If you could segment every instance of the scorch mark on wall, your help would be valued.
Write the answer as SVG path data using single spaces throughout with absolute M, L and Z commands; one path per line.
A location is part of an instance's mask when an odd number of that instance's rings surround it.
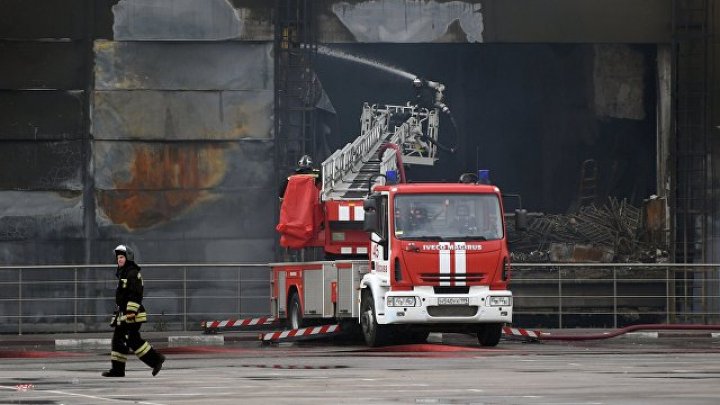
M 217 186 L 224 176 L 227 169 L 224 157 L 224 147 L 212 145 L 187 145 L 163 144 L 157 147 L 133 146 L 133 157 L 128 168 L 129 172 L 118 172 L 115 178 L 115 190 L 98 191 L 98 203 L 107 217 L 114 223 L 124 225 L 130 229 L 147 228 L 170 220 L 202 202 L 212 198 L 212 193 L 208 190 Z

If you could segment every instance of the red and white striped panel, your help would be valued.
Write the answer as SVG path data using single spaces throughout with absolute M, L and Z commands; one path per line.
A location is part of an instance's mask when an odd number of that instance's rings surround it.
M 337 202 L 328 202 L 326 205 L 328 211 L 327 213 L 329 222 L 330 221 L 348 222 L 353 221 L 364 221 L 364 210 L 362 201 L 352 201 L 348 202 L 344 201 L 339 201 Z
M 544 333 L 540 331 L 527 330 L 521 328 L 503 327 L 503 334 L 507 336 L 521 337 L 525 338 L 534 339 L 540 339 Z
M 284 331 L 261 334 L 260 337 L 263 342 L 278 342 L 282 340 L 289 340 L 295 338 L 318 337 L 334 334 L 340 332 L 340 325 L 336 324 L 332 325 L 324 325 L 322 326 L 294 329 Z
M 217 321 L 207 321 L 203 322 L 205 328 L 211 329 L 232 327 L 251 326 L 265 325 L 272 324 L 277 322 L 277 318 L 271 317 L 261 317 L 259 318 L 233 319 L 229 320 Z

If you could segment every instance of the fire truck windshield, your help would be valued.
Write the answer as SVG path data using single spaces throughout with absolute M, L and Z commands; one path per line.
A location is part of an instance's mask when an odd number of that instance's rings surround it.
M 394 234 L 396 238 L 410 240 L 463 240 L 467 241 L 476 240 L 495 240 L 503 238 L 504 232 L 499 199 L 494 194 L 401 194 L 394 197 Z

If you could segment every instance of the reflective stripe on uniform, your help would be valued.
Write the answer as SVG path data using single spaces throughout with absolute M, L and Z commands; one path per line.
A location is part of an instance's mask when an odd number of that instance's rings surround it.
M 147 342 L 145 342 L 141 347 L 136 350 L 135 349 L 135 354 L 138 356 L 136 357 L 140 357 L 144 356 L 147 352 L 151 350 L 151 345 Z
M 147 313 L 145 312 L 139 312 L 141 313 L 137 313 L 135 317 L 129 318 L 125 315 L 121 316 L 119 320 L 119 321 L 127 323 L 139 323 L 146 322 L 147 320 Z
M 126 310 L 126 311 L 131 312 L 136 312 L 139 310 L 140 304 L 130 301 L 127 303 Z
M 122 284 L 122 288 L 127 288 L 127 279 L 120 279 L 120 280 Z
M 111 351 L 111 360 L 116 361 L 122 362 L 126 362 L 127 358 L 128 357 L 124 354 L 119 352 L 113 351 Z

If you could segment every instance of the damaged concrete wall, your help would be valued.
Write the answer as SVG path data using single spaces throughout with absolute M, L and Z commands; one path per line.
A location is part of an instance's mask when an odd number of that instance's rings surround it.
M 0 40 L 0 100 L 1 170 L 14 174 L 0 177 L 2 214 L 0 235 L 7 235 L 0 248 L 6 262 L 71 262 L 106 261 L 105 252 L 120 238 L 142 239 L 156 250 L 139 249 L 139 257 L 149 260 L 204 259 L 217 250 L 224 252 L 217 260 L 260 260 L 271 257 L 274 214 L 266 203 L 249 209 L 259 191 L 273 193 L 272 175 L 273 74 L 271 46 L 274 3 L 260 0 L 69 0 L 60 4 L 51 0 L 7 0 L 0 7 Z M 459 113 L 472 111 L 473 90 L 503 98 L 508 91 L 550 91 L 554 85 L 530 84 L 518 90 L 508 73 L 527 69 L 514 64 L 525 59 L 489 50 L 495 59 L 488 71 L 482 68 L 484 48 L 445 58 L 430 48 L 432 43 L 457 42 L 471 47 L 480 42 L 649 42 L 667 40 L 668 6 L 660 0 L 639 0 L 630 4 L 617 0 L 577 2 L 568 0 L 491 0 L 445 1 L 375 0 L 317 0 L 312 3 L 319 42 L 356 42 L 375 47 L 378 42 L 413 43 L 427 47 L 407 54 L 400 48 L 386 53 L 400 57 L 397 63 L 446 82 L 480 80 L 476 85 L 452 85 L 448 93 Z M 544 140 L 579 127 L 576 144 L 597 140 L 594 118 L 648 122 L 644 76 L 648 52 L 623 45 L 596 46 L 593 60 L 579 54 L 570 58 L 559 47 L 552 51 L 558 59 L 536 69 L 536 81 L 548 75 L 575 83 L 594 95 L 590 112 L 585 98 L 559 103 L 539 103 L 548 108 L 541 123 L 523 124 Z M 199 244 L 191 237 L 209 224 L 200 212 L 218 207 L 216 223 L 224 236 Z M 468 152 L 456 161 L 468 165 L 477 159 L 478 139 L 460 139 Z M 340 131 L 344 137 L 356 134 L 357 106 L 339 112 L 352 129 Z M 482 85 L 481 77 L 503 72 L 500 93 Z M 397 99 L 397 92 L 387 97 L 382 89 L 371 94 L 357 94 L 359 100 L 373 102 Z M 44 255 L 60 243 L 49 235 L 79 236 L 56 255 Z M 116 201 L 131 199 L 129 192 L 137 192 L 138 210 L 118 209 Z M 337 92 L 332 102 L 340 106 L 355 102 L 355 93 Z M 225 250 L 213 247 L 243 242 L 253 249 Z M 553 185 L 555 168 L 537 170 Z M 269 219 L 254 230 L 257 220 L 247 222 L 244 216 Z M 549 206 L 556 193 L 549 190 L 541 206 Z M 29 223 L 38 227 L 21 233 L 12 230 Z M 184 227 L 189 229 L 178 239 L 167 235 Z M 562 121 L 553 118 L 569 109 L 575 109 Z M 522 113 L 514 102 L 508 114 Z M 370 75 L 369 80 L 383 84 L 385 79 Z M 332 139 L 328 143 L 344 144 L 348 139 Z M 629 24 L 627 20 L 640 18 L 644 24 Z M 37 207 L 30 219 L 26 206 Z M 240 223 L 234 233 L 228 223 Z M 233 222 L 218 219 L 230 215 Z
M 227 1 L 167 0 L 142 1 L 122 0 L 113 7 L 115 41 L 95 41 L 94 49 L 95 61 L 92 115 L 94 181 L 96 190 L 98 232 L 102 240 L 126 240 L 137 249 L 144 260 L 161 261 L 267 261 L 273 258 L 275 205 L 264 203 L 262 196 L 272 195 L 274 189 L 272 132 L 273 82 L 272 42 L 241 41 L 249 21 L 247 12 L 236 9 Z
M 240 39 L 260 41 L 273 41 L 272 10 L 274 3 L 265 1 L 191 0 L 166 0 L 149 2 L 131 1 L 120 1 L 113 9 L 115 23 L 113 28 L 115 40 L 122 41 L 146 40 L 189 41 L 214 41 Z
M 608 0 L 588 1 L 566 0 L 437 0 L 317 0 L 312 2 L 318 17 L 319 41 L 329 43 L 355 42 L 364 43 L 449 43 L 453 42 L 470 43 L 486 42 L 512 43 L 670 43 L 671 2 L 663 0 Z
M 273 257 L 275 207 L 261 197 L 275 194 L 272 135 L 273 119 L 272 5 L 221 0 L 146 1 L 124 0 L 69 0 L 61 4 L 51 0 L 10 0 L 0 4 L 0 43 L 0 141 L 0 252 L 3 263 L 60 263 L 107 262 L 112 247 L 123 240 L 136 248 L 141 261 L 267 261 Z
M 268 262 L 274 257 L 274 223 L 276 216 L 275 195 L 273 139 L 273 64 L 269 8 L 249 9 L 230 1 L 44 0 L 10 0 L 0 3 L 0 233 L 0 264 L 111 263 L 113 246 L 124 242 L 135 248 L 139 262 Z M 23 304 L 25 331 L 105 329 L 105 316 L 112 303 L 112 271 L 85 272 L 79 296 L 98 298 L 78 304 L 79 325 L 68 325 L 63 315 L 75 310 L 46 300 Z M 182 290 L 176 283 L 154 282 L 146 303 L 153 314 L 168 314 L 164 321 L 177 325 L 185 294 L 190 312 L 207 313 L 226 310 L 210 307 L 204 297 L 237 294 L 226 290 L 221 280 Z M 267 314 L 267 270 L 251 268 L 239 275 L 243 300 L 233 299 L 233 309 L 249 315 Z M 67 296 L 67 272 L 26 274 L 56 283 L 24 285 L 22 298 Z M 17 287 L 11 284 L 0 286 L 1 296 L 17 299 Z M 0 314 L 19 313 L 14 302 L 0 303 Z M 0 281 L 16 281 L 15 270 L 0 271 Z M 13 330 L 11 318 L 2 319 L 0 331 Z
M 37 263 L 82 262 L 86 260 L 86 163 L 88 136 L 86 121 L 91 43 L 87 37 L 104 37 L 109 32 L 99 27 L 109 20 L 109 7 L 106 1 L 69 0 L 61 2 L 42 0 L 10 0 L 0 3 L 0 131 L 0 263 Z M 100 26 L 88 25 L 87 21 L 97 22 Z

